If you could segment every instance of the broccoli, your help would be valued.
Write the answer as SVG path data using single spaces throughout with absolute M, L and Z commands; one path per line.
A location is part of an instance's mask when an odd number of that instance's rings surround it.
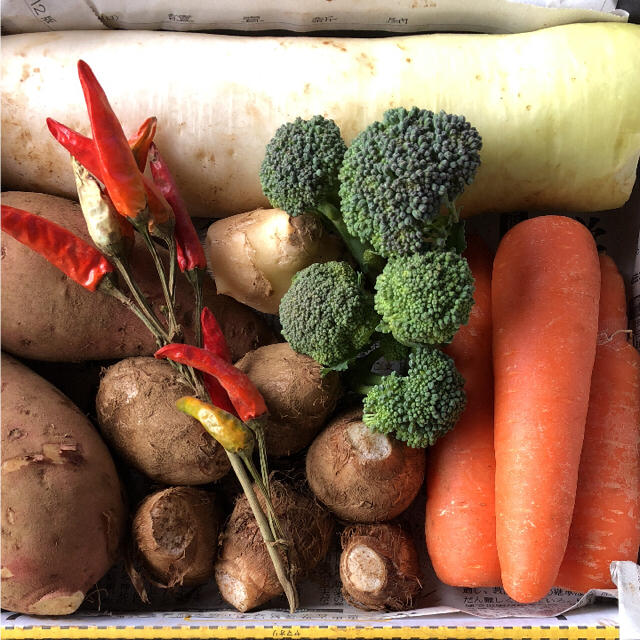
M 279 311 L 283 336 L 295 351 L 308 355 L 328 368 L 342 369 L 367 346 L 374 331 L 380 320 L 373 307 L 373 295 L 362 287 L 362 276 L 346 262 L 314 263 L 297 273 L 292 280 L 291 286 L 281 301 Z
M 409 358 L 407 376 L 400 376 L 394 372 L 381 378 L 378 383 L 368 388 L 363 405 L 363 421 L 372 430 L 389 434 L 413 447 L 424 447 L 433 445 L 437 439 L 452 429 L 466 407 L 466 395 L 464 389 L 464 380 L 455 367 L 453 360 L 437 348 L 419 345 L 412 350 Z
M 309 121 L 298 118 L 279 127 L 267 146 L 259 174 L 263 192 L 273 206 L 284 210 L 293 218 L 306 212 L 319 214 L 341 238 L 366 274 L 375 268 L 377 273 L 381 268 L 369 245 L 360 241 L 348 232 L 339 209 L 339 171 L 346 150 L 346 146 L 334 121 L 315 114 Z
M 449 343 L 460 326 L 467 323 L 473 303 L 474 279 L 466 259 L 453 251 L 429 251 L 419 254 L 390 258 L 376 281 L 375 308 L 382 318 L 379 330 L 392 333 L 395 339 L 404 345 Z
M 477 131 L 461 116 L 415 108 L 395 108 L 384 113 L 383 120 L 370 125 L 356 137 L 346 152 L 339 174 L 339 193 L 342 216 L 348 232 L 363 242 L 370 243 L 375 251 L 385 258 L 416 253 L 432 247 L 443 247 L 456 230 L 458 215 L 453 202 L 472 181 L 480 162 L 481 139 Z M 442 206 L 448 207 L 449 215 L 441 215 Z

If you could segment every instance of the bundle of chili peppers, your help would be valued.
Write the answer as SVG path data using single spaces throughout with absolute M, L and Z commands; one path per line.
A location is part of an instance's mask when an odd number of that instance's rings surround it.
M 40 254 L 83 287 L 115 297 L 134 313 L 154 335 L 159 348 L 154 356 L 169 359 L 195 393 L 178 401 L 177 409 L 198 420 L 207 432 L 224 447 L 251 506 L 292 612 L 297 607 L 297 592 L 292 575 L 294 568 L 289 560 L 290 545 L 274 511 L 271 501 L 263 425 L 267 410 L 264 400 L 249 378 L 232 364 L 228 346 L 214 315 L 203 305 L 202 284 L 207 264 L 202 245 L 168 167 L 153 141 L 157 125 L 156 118 L 148 118 L 133 137 L 128 140 L 103 90 L 89 66 L 83 61 L 78 61 L 78 72 L 86 103 L 93 137 L 89 138 L 49 118 L 47 124 L 52 134 L 70 153 L 81 207 L 94 247 L 60 226 L 42 217 L 2 204 L 2 229 Z M 163 290 L 165 319 L 157 315 L 137 284 L 129 262 L 135 232 L 140 234 L 154 261 Z M 175 312 L 176 265 L 192 285 L 195 298 L 194 330 L 197 345 L 184 344 L 182 328 L 177 324 Z M 166 273 L 153 238 L 165 243 L 169 253 L 169 266 Z M 266 509 L 261 508 L 252 484 L 262 493 Z M 259 472 L 252 459 L 256 443 L 259 455 Z M 120 275 L 129 292 L 124 291 L 115 272 Z M 149 162 L 152 179 L 144 175 Z

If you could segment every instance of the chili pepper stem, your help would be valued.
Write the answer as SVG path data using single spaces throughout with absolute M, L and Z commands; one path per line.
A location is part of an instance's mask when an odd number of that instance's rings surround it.
M 175 306 L 176 296 L 176 276 L 177 254 L 177 250 L 175 238 L 172 235 L 167 241 L 167 245 L 169 252 L 169 277 L 168 288 L 172 305 Z M 195 316 L 199 318 L 199 315 Z
M 279 581 L 283 588 L 290 608 L 290 612 L 294 613 L 298 605 L 298 596 L 296 586 L 290 575 L 291 567 L 286 567 L 282 557 L 276 547 L 276 542 L 266 517 L 261 507 L 241 458 L 238 454 L 227 452 L 228 457 L 242 487 L 256 520 L 271 559 Z
M 193 288 L 195 300 L 194 326 L 195 342 L 196 346 L 201 347 L 203 346 L 201 319 L 201 315 L 204 307 L 203 292 L 203 278 L 204 270 L 197 268 L 185 270 L 184 274 L 187 279 Z
M 140 232 L 151 255 L 157 270 L 165 299 L 169 329 L 168 333 L 170 338 L 169 342 L 173 342 L 179 337 L 181 332 L 175 316 L 175 312 L 163 267 L 154 242 L 145 223 L 137 226 L 138 231 Z
M 131 311 L 141 320 L 154 336 L 159 347 L 164 344 L 165 336 L 157 331 L 153 324 L 142 310 L 116 286 L 114 282 L 109 278 L 103 278 L 98 287 L 101 292 L 115 298 Z
M 145 324 L 156 338 L 160 337 L 162 345 L 166 344 L 171 341 L 169 335 L 161 325 L 148 301 L 133 278 L 132 277 L 128 263 L 125 258 L 113 256 L 112 260 L 125 281 L 140 309 L 141 313 L 143 313 L 146 319 Z

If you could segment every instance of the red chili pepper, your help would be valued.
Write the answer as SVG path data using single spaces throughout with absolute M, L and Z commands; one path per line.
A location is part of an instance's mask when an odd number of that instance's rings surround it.
M 150 147 L 150 167 L 154 181 L 174 211 L 175 217 L 175 236 L 177 248 L 177 259 L 180 270 L 184 272 L 195 268 L 206 269 L 207 265 L 206 257 L 201 243 L 193 223 L 166 163 L 160 154 L 156 145 L 152 143 Z
M 174 235 L 175 225 L 175 216 L 172 208 L 158 188 L 148 177 L 143 175 L 143 181 L 146 194 L 150 218 L 148 223 L 150 234 L 171 237 Z
M 128 142 L 136 160 L 137 165 L 140 171 L 144 172 L 146 167 L 149 150 L 156 132 L 157 117 L 148 117 L 140 127 L 138 131 L 133 137 L 129 138 Z
M 105 275 L 115 269 L 102 254 L 93 247 L 64 228 L 40 216 L 6 205 L 1 205 L 1 223 L 2 229 L 20 242 L 38 253 L 76 282 L 91 291 L 95 291 Z
M 221 329 L 213 313 L 206 307 L 204 307 L 200 317 L 203 345 L 204 349 L 222 358 L 226 362 L 231 363 L 231 354 Z M 202 373 L 203 381 L 213 405 L 221 408 L 236 416 L 237 414 L 231 402 L 227 393 L 215 377 L 206 373 Z
M 262 396 L 248 376 L 219 356 L 192 345 L 173 343 L 160 348 L 155 354 L 155 358 L 168 358 L 176 362 L 192 367 L 215 377 L 226 391 L 241 420 L 247 422 L 268 412 Z
M 129 218 L 141 220 L 146 216 L 147 207 L 146 196 L 141 174 L 120 123 L 110 105 L 104 91 L 87 63 L 81 60 L 78 63 L 78 72 L 86 103 L 94 139 L 102 170 L 102 181 L 118 212 Z
M 230 364 L 232 360 L 231 355 L 227 342 L 214 314 L 206 306 L 202 310 L 200 319 L 201 323 L 203 342 L 203 348 L 208 351 L 217 355 Z
M 81 134 L 70 128 L 56 121 L 51 118 L 47 118 L 46 122 L 51 133 L 62 146 L 84 167 L 95 177 L 103 183 L 102 169 L 94 140 Z

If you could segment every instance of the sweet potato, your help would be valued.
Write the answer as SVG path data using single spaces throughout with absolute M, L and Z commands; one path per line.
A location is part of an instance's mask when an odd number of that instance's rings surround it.
M 312 443 L 306 456 L 306 473 L 308 482 L 316 497 L 335 514 L 345 521 L 366 523 L 388 521 L 403 512 L 415 498 L 423 483 L 425 467 L 424 449 L 412 448 L 388 435 L 371 431 L 362 421 L 362 410 L 355 409 L 334 418 Z
M 109 451 L 85 416 L 57 389 L 10 356 L 3 354 L 2 359 L 2 608 L 35 615 L 55 615 L 72 613 L 80 606 L 87 592 L 106 572 L 117 558 L 125 526 L 126 512 L 119 479 Z
M 191 487 L 172 487 L 150 494 L 138 507 L 133 522 L 132 533 L 136 554 L 141 561 L 146 574 L 159 586 L 169 588 L 177 586 L 195 586 L 206 583 L 212 576 L 217 549 L 217 541 L 221 515 L 216 505 L 215 495 L 208 491 Z
M 242 613 L 255 608 L 283 592 L 277 577 L 273 565 L 246 497 L 242 496 L 238 499 L 223 533 L 219 557 L 215 567 L 215 577 L 223 598 Z M 287 535 L 294 547 L 289 556 L 294 566 L 294 575 L 299 578 L 315 567 L 327 554 L 334 524 L 330 514 L 311 498 L 282 482 L 271 481 L 271 496 L 275 511 Z M 258 494 L 259 499 L 264 508 L 264 499 Z
M 248 375 L 265 399 L 269 412 L 265 426 L 265 437 L 268 454 L 276 456 L 286 456 L 297 452 L 309 445 L 333 410 L 340 394 L 340 378 L 335 371 L 322 376 L 322 366 L 309 357 L 295 352 L 287 342 L 264 346 L 249 352 L 236 363 L 236 367 Z
M 43 360 L 71 361 L 121 358 L 132 355 L 150 355 L 155 349 L 154 339 L 144 325 L 117 301 L 100 293 L 91 293 L 69 279 L 42 257 L 2 232 L 2 348 L 18 356 Z M 249 350 L 273 340 L 271 331 L 253 311 L 225 296 L 216 295 L 212 282 L 207 281 L 205 301 L 221 324 L 234 358 L 239 358 Z M 6 192 L 2 194 L 2 203 L 41 215 L 61 225 L 90 242 L 79 205 L 69 200 L 36 193 Z M 139 238 L 132 257 L 132 264 L 143 289 L 157 310 L 164 303 L 155 268 Z M 184 277 L 178 276 L 178 319 L 190 340 L 194 304 L 191 287 Z
M 461 198 L 463 216 L 490 210 L 601 210 L 619 207 L 629 198 L 640 151 L 640 85 L 636 76 L 640 61 L 640 26 L 630 24 L 598 23 L 569 25 L 513 35 L 441 34 L 379 38 L 239 37 L 202 34 L 121 31 L 55 32 L 3 37 L 2 74 L 2 171 L 4 183 L 13 189 L 39 190 L 70 196 L 74 188 L 66 154 L 47 132 L 46 115 L 88 134 L 88 124 L 75 67 L 81 57 L 95 70 L 129 136 L 150 114 L 158 117 L 157 143 L 176 178 L 192 216 L 219 217 L 268 205 L 257 179 L 266 144 L 280 124 L 295 118 L 321 114 L 336 120 L 348 144 L 357 133 L 391 107 L 415 106 L 465 115 L 483 136 L 482 163 L 474 182 Z
M 148 357 L 136 357 L 123 360 L 108 368 L 101 380 L 96 399 L 96 413 L 101 432 L 108 443 L 124 460 L 153 480 L 170 485 L 199 485 L 218 480 L 227 473 L 230 467 L 225 451 L 202 427 L 196 420 L 177 410 L 175 406 L 176 399 L 194 392 L 179 377 L 176 371 L 168 362 Z

